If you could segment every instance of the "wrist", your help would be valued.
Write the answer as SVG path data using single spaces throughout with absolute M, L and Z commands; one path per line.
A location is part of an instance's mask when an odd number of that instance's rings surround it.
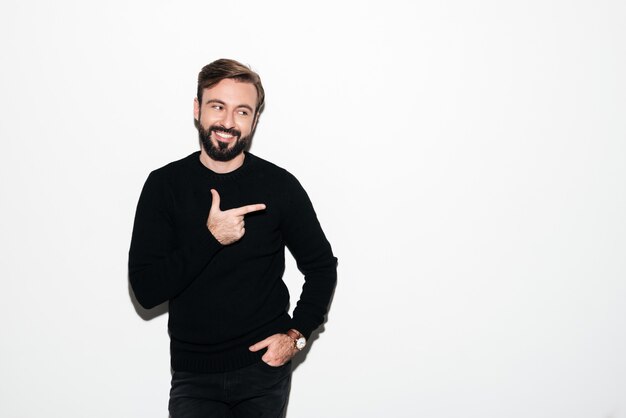
M 294 344 L 294 348 L 300 351 L 306 346 L 306 338 L 297 330 L 293 329 L 290 329 L 285 333 L 293 340 Z

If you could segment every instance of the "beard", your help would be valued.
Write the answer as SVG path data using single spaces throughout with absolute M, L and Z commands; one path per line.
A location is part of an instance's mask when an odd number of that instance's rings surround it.
M 250 136 L 241 137 L 241 133 L 239 130 L 232 128 L 229 129 L 214 125 L 205 130 L 198 121 L 196 125 L 199 135 L 199 139 L 205 151 L 212 160 L 224 162 L 230 161 L 239 155 L 248 147 L 250 140 Z M 217 131 L 232 135 L 237 138 L 233 145 L 229 149 L 229 144 L 220 141 L 216 139 L 217 147 L 211 139 L 211 136 L 214 131 Z

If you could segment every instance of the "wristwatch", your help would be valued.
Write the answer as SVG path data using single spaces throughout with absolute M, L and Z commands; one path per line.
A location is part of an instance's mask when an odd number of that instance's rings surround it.
M 286 334 L 294 340 L 294 347 L 298 350 L 300 351 L 305 348 L 306 344 L 306 339 L 301 333 L 294 329 L 289 329 Z

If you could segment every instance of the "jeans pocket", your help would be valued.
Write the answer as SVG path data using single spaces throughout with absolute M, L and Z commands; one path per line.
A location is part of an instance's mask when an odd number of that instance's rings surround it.
M 268 364 L 261 360 L 260 363 L 261 364 L 261 368 L 275 372 L 289 370 L 287 371 L 291 371 L 291 360 L 290 360 L 282 365 L 278 366 L 273 366 Z

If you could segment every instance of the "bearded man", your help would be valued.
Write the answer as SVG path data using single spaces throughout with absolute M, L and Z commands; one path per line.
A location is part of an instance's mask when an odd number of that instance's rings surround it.
M 291 360 L 304 347 L 311 333 L 322 324 L 336 283 L 336 259 L 318 221 L 310 200 L 298 180 L 285 170 L 248 152 L 250 142 L 264 106 L 265 93 L 259 76 L 249 68 L 234 60 L 220 59 L 204 67 L 199 74 L 194 113 L 201 149 L 184 158 L 151 172 L 143 188 L 137 207 L 129 256 L 129 280 L 139 304 L 148 309 L 169 300 L 169 324 L 172 377 L 169 405 L 171 417 L 284 417 L 290 390 Z M 289 248 L 304 276 L 304 287 L 291 317 L 288 312 L 289 293 L 282 278 L 285 265 L 285 247 Z

